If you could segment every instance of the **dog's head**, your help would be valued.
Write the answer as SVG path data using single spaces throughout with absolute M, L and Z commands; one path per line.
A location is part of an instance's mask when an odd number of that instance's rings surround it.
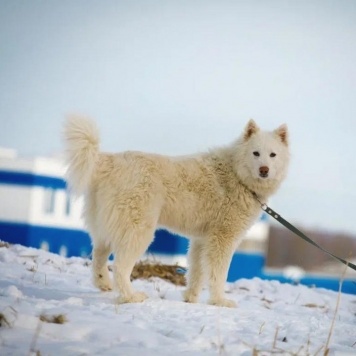
M 271 132 L 261 130 L 253 120 L 250 120 L 246 126 L 243 134 L 240 139 L 239 162 L 237 169 L 239 174 L 243 177 L 245 181 L 252 178 L 256 183 L 258 182 L 262 184 L 275 182 L 280 183 L 286 175 L 289 161 L 288 130 L 286 125 L 282 125 Z

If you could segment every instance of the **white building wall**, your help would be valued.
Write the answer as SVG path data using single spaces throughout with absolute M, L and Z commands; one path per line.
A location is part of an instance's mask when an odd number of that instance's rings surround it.
M 31 200 L 31 189 L 30 187 L 11 185 L 4 184 L 0 184 L 0 221 L 19 222 L 26 222 L 29 220 Z
M 34 169 L 34 159 L 14 158 L 4 157 L 0 156 L 0 169 L 2 170 L 6 170 L 14 172 L 32 172 Z
M 34 159 L 33 170 L 34 173 L 39 175 L 43 175 L 53 177 L 64 178 L 66 170 L 62 160 L 58 158 L 53 158 L 39 157 Z

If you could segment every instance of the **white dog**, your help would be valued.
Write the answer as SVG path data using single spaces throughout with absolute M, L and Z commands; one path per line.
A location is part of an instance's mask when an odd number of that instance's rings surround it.
M 103 291 L 112 290 L 106 262 L 110 253 L 114 252 L 114 285 L 120 294 L 119 303 L 141 302 L 147 298 L 146 294 L 134 290 L 129 279 L 134 265 L 151 243 L 157 226 L 161 226 L 190 239 L 188 282 L 184 296 L 185 302 L 197 302 L 206 275 L 209 284 L 210 294 L 209 304 L 232 307 L 236 304 L 224 296 L 224 287 L 230 262 L 238 243 L 260 213 L 260 206 L 254 194 L 262 201 L 266 201 L 269 196 L 276 191 L 286 174 L 289 158 L 287 126 L 283 125 L 271 132 L 261 131 L 253 120 L 249 121 L 241 137 L 229 145 L 193 156 L 174 157 L 136 152 L 126 152 L 114 154 L 99 152 L 99 135 L 95 124 L 90 120 L 79 117 L 70 117 L 66 123 L 65 134 L 69 183 L 74 192 L 85 196 L 85 207 L 84 216 L 93 244 L 93 274 L 94 284 Z

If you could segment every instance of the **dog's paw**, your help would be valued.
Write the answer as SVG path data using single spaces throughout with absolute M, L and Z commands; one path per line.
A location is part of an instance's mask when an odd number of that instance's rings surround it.
M 238 306 L 237 305 L 235 301 L 229 299 L 223 298 L 219 299 L 213 299 L 209 300 L 208 304 L 222 307 L 234 308 Z
M 94 282 L 93 280 L 95 286 L 102 291 L 112 291 L 112 289 L 113 289 L 111 280 L 109 278 L 105 278 L 101 275 L 98 275 L 100 276 L 94 278 Z
M 117 301 L 119 303 L 117 304 L 132 303 L 138 303 L 142 302 L 148 298 L 148 296 L 143 292 L 136 292 L 129 296 L 120 296 Z
M 191 291 L 191 290 L 187 290 L 183 292 L 183 298 L 184 302 L 191 303 L 197 303 L 198 301 L 199 296 L 198 294 Z
M 112 286 L 110 285 L 103 285 L 99 287 L 100 290 L 104 292 L 107 292 L 112 291 Z
M 99 280 L 96 284 L 96 285 L 100 290 L 105 292 L 110 291 L 114 290 L 113 289 L 112 284 L 110 280 L 105 281 L 103 280 Z

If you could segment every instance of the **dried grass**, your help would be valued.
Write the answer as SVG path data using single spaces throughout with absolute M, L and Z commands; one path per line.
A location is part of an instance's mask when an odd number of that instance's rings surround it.
M 327 308 L 325 306 L 316 304 L 314 303 L 309 303 L 302 305 L 302 306 L 310 308 L 321 308 L 319 309 Z
M 6 326 L 7 327 L 11 327 L 11 325 L 9 321 L 7 320 L 6 316 L 2 313 L 0 313 L 0 327 Z
M 348 264 L 346 264 L 343 273 L 339 282 L 339 289 L 335 307 L 333 318 L 330 327 L 329 333 L 326 342 L 324 350 L 324 356 L 329 355 L 330 350 L 329 347 L 330 342 L 333 334 L 335 323 L 339 308 L 341 298 L 343 281 L 344 281 L 346 273 L 348 266 Z
M 10 246 L 10 244 L 6 242 L 2 241 L 0 241 L 0 248 L 9 248 Z
M 42 322 L 58 324 L 63 324 L 67 322 L 68 321 L 67 317 L 63 314 L 50 315 L 42 314 L 39 317 L 39 318 Z
M 157 262 L 143 261 L 139 261 L 135 266 L 132 272 L 131 276 L 131 280 L 140 279 L 149 279 L 154 277 L 158 277 L 175 285 L 180 286 L 186 286 L 186 279 L 184 274 L 179 271 L 186 269 L 178 265 L 172 265 L 162 264 Z M 109 270 L 113 270 L 111 266 L 109 266 Z

